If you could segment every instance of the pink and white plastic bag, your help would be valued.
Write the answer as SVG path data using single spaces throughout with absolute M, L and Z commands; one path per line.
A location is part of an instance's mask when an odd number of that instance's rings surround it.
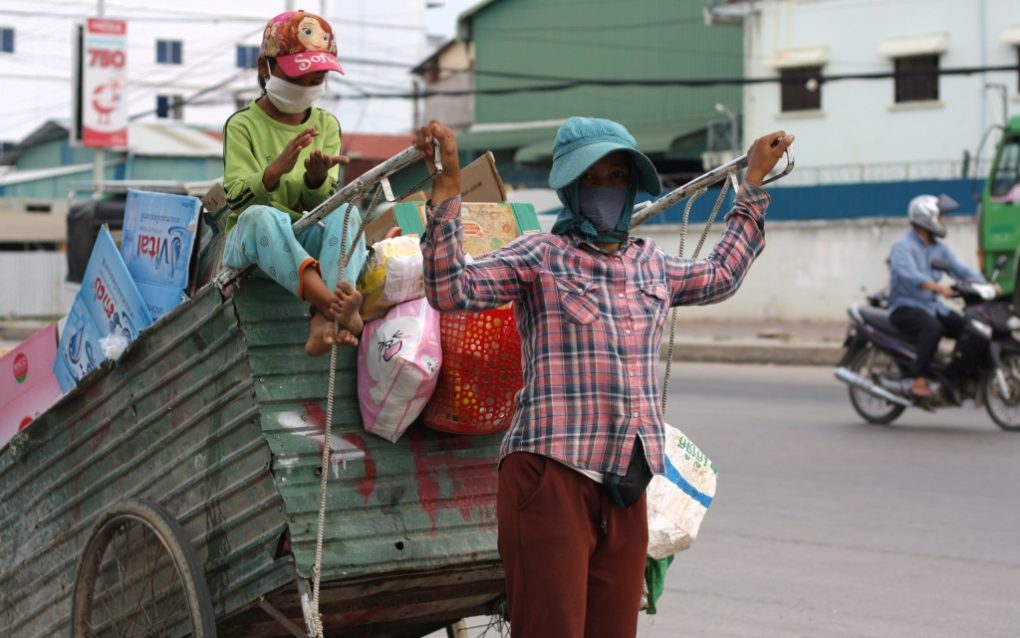
M 358 356 L 358 397 L 364 426 L 367 431 L 394 443 L 421 413 L 431 396 L 436 384 L 442 360 L 439 314 L 423 297 L 394 306 L 383 318 L 365 324 L 360 340 Z

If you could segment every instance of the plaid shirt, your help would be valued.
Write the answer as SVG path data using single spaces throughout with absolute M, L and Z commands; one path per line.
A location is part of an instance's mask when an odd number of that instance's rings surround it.
M 587 470 L 625 474 L 636 436 L 641 437 L 652 471 L 663 472 L 663 434 L 658 371 L 663 326 L 670 306 L 705 304 L 721 301 L 735 293 L 753 260 L 764 249 L 764 217 L 770 198 L 762 189 L 745 184 L 739 191 L 722 238 L 708 258 L 695 261 L 667 255 L 647 239 L 633 239 L 613 252 L 605 252 L 576 235 L 527 234 L 467 265 L 463 251 L 459 196 L 429 209 L 429 221 L 422 241 L 426 297 L 440 311 L 480 311 L 512 302 L 522 341 L 523 389 L 517 394 L 517 409 L 501 447 L 500 459 L 513 452 L 532 452 Z

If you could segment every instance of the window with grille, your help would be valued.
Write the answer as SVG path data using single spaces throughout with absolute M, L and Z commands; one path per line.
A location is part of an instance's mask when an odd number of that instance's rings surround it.
M 182 64 L 182 42 L 178 40 L 156 40 L 156 62 L 160 64 L 172 64 L 177 65 Z
M 242 69 L 255 69 L 257 65 L 257 61 L 259 54 L 259 47 L 250 45 L 237 45 L 236 50 L 236 67 Z
M 184 98 L 180 95 L 156 95 L 156 117 L 159 119 L 164 119 L 183 120 Z
M 939 56 L 935 54 L 928 54 L 895 58 L 895 103 L 939 100 L 938 82 Z
M 781 108 L 783 112 L 794 111 L 817 110 L 821 109 L 821 66 L 808 66 L 781 69 Z

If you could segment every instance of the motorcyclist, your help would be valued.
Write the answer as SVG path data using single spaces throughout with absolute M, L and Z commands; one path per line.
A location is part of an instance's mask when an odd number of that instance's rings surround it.
M 942 303 L 938 296 L 948 297 L 953 294 L 952 288 L 939 282 L 943 272 L 932 268 L 932 262 L 938 258 L 949 264 L 952 276 L 959 281 L 985 281 L 981 273 L 963 264 L 941 239 L 947 235 L 943 215 L 958 208 L 958 204 L 950 196 L 925 194 L 914 197 L 908 205 L 908 216 L 911 227 L 893 244 L 888 261 L 891 274 L 889 300 L 890 320 L 900 330 L 916 337 L 916 358 L 907 376 L 915 377 L 910 390 L 912 395 L 920 399 L 930 398 L 932 393 L 925 378 L 942 336 L 958 337 L 965 324 L 963 316 Z

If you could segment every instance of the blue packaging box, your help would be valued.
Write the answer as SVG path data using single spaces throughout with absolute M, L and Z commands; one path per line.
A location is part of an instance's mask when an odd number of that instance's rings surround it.
M 66 392 L 105 359 L 100 343 L 101 338 L 115 333 L 124 336 L 129 343 L 135 340 L 141 331 L 153 322 L 147 306 L 132 278 L 107 228 L 103 227 L 100 231 L 84 274 L 81 288 L 73 303 L 67 320 L 61 334 L 54 371 L 60 381 L 62 390 Z
M 191 260 L 202 202 L 197 197 L 132 190 L 127 195 L 121 249 L 121 253 L 128 270 L 138 287 L 154 320 L 171 310 L 187 298 L 185 293 L 189 285 Z

